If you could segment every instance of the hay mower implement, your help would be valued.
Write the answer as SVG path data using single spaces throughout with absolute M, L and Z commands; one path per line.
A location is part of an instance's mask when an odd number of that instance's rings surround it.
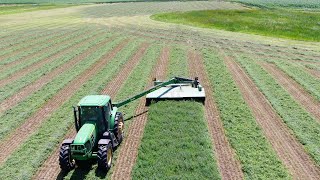
M 97 159 L 99 169 L 107 170 L 111 168 L 113 151 L 122 141 L 124 137 L 124 120 L 122 112 L 118 112 L 118 108 L 146 95 L 146 105 L 150 105 L 151 101 L 170 100 L 194 100 L 204 103 L 205 99 L 205 91 L 199 83 L 198 78 L 190 79 L 176 77 L 164 82 L 154 80 L 154 86 L 149 89 L 123 101 L 118 103 L 112 103 L 110 96 L 104 95 L 89 95 L 81 99 L 74 111 L 75 127 L 77 131 L 77 136 L 73 139 L 65 139 L 62 143 L 59 154 L 59 160 L 60 168 L 65 171 L 68 171 L 75 167 L 75 165 L 80 166 L 84 164 L 88 164 L 88 161 L 92 159 Z

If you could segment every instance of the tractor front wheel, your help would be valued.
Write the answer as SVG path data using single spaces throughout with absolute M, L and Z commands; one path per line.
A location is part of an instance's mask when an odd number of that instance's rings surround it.
M 111 142 L 107 143 L 109 144 L 103 145 L 99 145 L 98 150 L 97 157 L 98 155 L 98 168 L 105 170 L 109 170 L 111 168 L 112 162 L 113 153 L 112 146 Z
M 71 159 L 71 155 L 70 146 L 68 145 L 62 145 L 60 149 L 59 158 L 59 164 L 61 169 L 65 171 L 69 171 L 75 167 L 75 163 L 73 159 Z

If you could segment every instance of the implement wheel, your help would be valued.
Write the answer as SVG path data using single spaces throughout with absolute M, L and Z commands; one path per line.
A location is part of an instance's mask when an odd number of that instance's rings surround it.
M 114 128 L 114 133 L 116 137 L 119 144 L 121 143 L 124 137 L 124 119 L 122 113 L 118 112 L 117 112 L 115 117 Z
M 98 168 L 102 169 L 103 170 L 109 170 L 111 168 L 112 162 L 113 152 L 111 142 L 110 142 L 106 145 L 99 145 L 98 150 L 97 157 L 98 155 Z
M 69 171 L 75 167 L 75 163 L 73 159 L 71 159 L 71 155 L 70 146 L 68 145 L 62 145 L 60 149 L 59 158 L 59 164 L 61 169 L 65 171 Z

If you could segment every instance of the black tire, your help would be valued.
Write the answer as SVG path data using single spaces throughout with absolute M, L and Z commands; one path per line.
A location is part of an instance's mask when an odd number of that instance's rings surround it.
M 114 128 L 114 134 L 116 137 L 119 144 L 123 141 L 124 135 L 124 119 L 122 113 L 118 112 L 117 112 L 115 117 Z M 123 127 L 120 127 L 121 126 Z M 119 130 L 120 129 L 122 130 Z
M 60 149 L 59 156 L 59 164 L 61 169 L 65 171 L 69 171 L 75 167 L 75 164 L 73 159 L 71 159 L 71 153 L 70 146 L 68 145 L 62 145 Z
M 99 145 L 98 150 L 97 156 L 98 158 L 98 168 L 104 170 L 108 170 L 110 169 L 112 164 L 113 152 L 111 142 L 110 142 L 106 145 Z

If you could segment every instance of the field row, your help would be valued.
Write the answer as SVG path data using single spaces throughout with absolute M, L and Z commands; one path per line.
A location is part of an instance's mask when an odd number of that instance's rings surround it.
M 98 7 L 92 6 L 80 10 L 80 18 L 92 18 L 92 22 L 99 22 L 104 17 L 107 22 L 113 16 L 137 15 L 136 19 L 123 21 L 120 17 L 119 26 L 81 25 L 77 21 L 64 24 L 57 18 L 53 24 L 42 22 L 43 27 L 36 27 L 34 23 L 8 25 L 8 31 L 0 30 L 0 50 L 0 139 L 0 179 L 54 179 L 58 178 L 73 179 L 151 179 L 221 179 L 320 179 L 320 124 L 320 114 L 318 110 L 320 103 L 320 83 L 319 54 L 316 50 L 281 46 L 224 36 L 217 33 L 208 33 L 176 26 L 169 28 L 150 21 L 142 22 L 140 18 L 155 12 L 172 11 L 172 9 L 234 8 L 239 5 L 220 2 L 197 2 L 187 3 L 171 2 L 169 3 L 149 3 L 102 5 Z M 114 153 L 112 168 L 107 172 L 98 171 L 96 163 L 90 164 L 88 169 L 77 168 L 67 173 L 61 171 L 57 160 L 60 145 L 63 139 L 75 137 L 72 108 L 83 96 L 90 94 L 109 94 L 114 102 L 122 100 L 142 91 L 152 85 L 152 79 L 166 80 L 174 76 L 198 77 L 206 92 L 206 101 L 204 105 L 192 101 L 184 102 L 164 101 L 145 108 L 145 97 L 119 109 L 125 114 L 125 141 Z M 134 12 L 128 14 L 120 9 L 126 7 Z M 27 32 L 35 29 L 35 33 Z
M 2 131 L 2 138 L 5 143 L 11 142 L 10 138 L 18 133 L 24 137 L 18 141 L 24 144 L 11 146 L 7 152 L 10 156 L 6 158 L 2 156 L 3 165 L 0 170 L 3 178 L 8 178 L 14 172 L 28 177 L 57 176 L 59 172 L 58 164 L 53 165 L 56 171 L 45 171 L 46 167 L 42 167 L 38 170 L 47 157 L 54 157 L 57 147 L 64 136 L 69 136 L 67 129 L 73 128 L 69 108 L 73 104 L 82 96 L 86 94 L 104 93 L 112 95 L 116 100 L 120 100 L 144 89 L 150 79 L 148 75 L 154 67 L 163 46 L 159 44 L 143 45 L 140 40 L 130 40 L 129 44 L 125 43 L 125 37 L 118 38 L 109 34 L 96 32 L 87 38 L 95 37 L 93 44 L 88 43 L 76 52 L 86 51 L 70 59 L 86 59 L 83 63 L 75 64 L 71 71 L 53 77 L 52 81 L 33 93 L 23 99 L 11 110 L 6 110 L 2 117 L 6 119 Z M 203 54 L 206 71 L 208 75 L 223 126 L 226 131 L 226 136 L 231 146 L 236 152 L 235 156 L 239 159 L 242 171 L 245 177 L 252 178 L 272 177 L 277 178 L 290 178 L 292 174 L 287 171 L 289 164 L 281 164 L 282 159 L 265 129 L 269 128 L 256 122 L 260 118 L 250 112 L 251 107 L 246 100 L 234 81 L 236 77 L 231 75 L 224 62 L 228 64 L 229 60 L 224 61 L 220 58 L 229 56 L 215 50 L 205 49 Z M 278 102 L 275 98 L 285 93 L 281 86 L 269 83 L 276 81 L 269 75 L 260 76 L 257 72 L 263 72 L 258 62 L 255 63 L 240 55 L 237 60 L 250 75 L 285 123 L 295 134 L 292 141 L 297 138 L 318 165 L 317 143 L 319 128 L 317 121 L 304 110 L 289 94 L 285 95 L 291 101 L 281 101 L 282 105 L 272 104 Z M 151 165 L 146 162 L 152 163 L 154 154 L 149 157 L 150 151 L 155 144 L 153 139 L 159 136 L 150 136 L 161 127 L 163 118 L 157 119 L 165 106 L 181 106 L 180 111 L 184 109 L 201 108 L 195 103 L 177 104 L 168 102 L 164 104 L 156 104 L 150 108 L 151 113 L 147 116 L 152 121 L 146 121 L 147 128 L 141 141 L 142 145 L 136 144 L 138 156 L 132 163 L 132 169 L 127 172 L 134 177 L 141 178 L 167 171 L 167 170 L 143 168 Z M 188 76 L 188 70 L 191 65 L 186 62 L 188 49 L 182 46 L 171 46 L 169 57 L 169 64 L 167 70 L 167 77 L 178 76 Z M 78 87 L 72 87 L 85 69 L 91 69 L 103 57 L 112 58 L 94 77 L 89 76 L 81 82 L 82 88 L 71 94 L 70 90 Z M 128 119 L 126 123 L 128 130 L 132 129 L 131 125 L 138 117 L 131 119 L 137 112 L 138 100 L 122 109 Z M 214 152 L 210 165 L 200 171 L 194 169 L 195 172 L 201 172 L 211 177 L 220 177 L 216 163 L 216 156 Z M 82 169 L 77 169 L 67 174 L 66 178 L 81 177 L 96 177 L 94 171 L 86 171 Z M 194 134 L 199 134 L 198 141 L 208 152 L 212 152 L 209 133 L 204 135 L 202 131 Z M 194 167 L 202 167 L 192 163 L 200 161 L 190 160 L 191 166 L 182 167 L 186 162 L 172 159 L 172 168 L 178 168 L 179 172 Z M 205 122 L 204 119 L 191 118 L 189 128 L 183 124 L 187 133 L 193 129 L 192 120 Z M 23 168 L 16 165 L 22 160 L 32 162 Z M 292 64 L 282 71 L 287 73 L 294 69 L 296 64 Z M 20 127 L 30 126 L 30 131 L 20 133 Z M 297 120 L 292 120 L 291 114 L 297 116 L 299 111 L 302 117 Z M 69 98 L 56 101 L 56 97 L 65 94 Z M 31 158 L 28 153 L 38 148 L 37 154 Z M 59 103 L 49 110 L 45 108 L 54 102 Z M 59 61 L 56 67 L 60 67 L 69 62 Z M 99 174 L 103 176 L 111 177 L 113 169 L 107 174 Z M 181 146 L 191 147 L 198 147 L 193 142 L 191 146 L 187 144 Z M 140 52 L 144 58 L 139 58 L 134 52 Z M 181 143 L 192 142 L 192 137 L 189 141 L 187 137 Z M 165 134 L 177 132 L 169 128 Z M 280 70 L 283 64 L 274 61 Z M 270 80 L 260 81 L 262 77 L 269 77 Z M 169 125 L 170 127 L 181 126 L 181 123 Z M 174 150 L 180 145 L 172 142 Z M 315 129 L 310 131 L 302 133 L 303 129 Z M 200 127 L 195 129 L 207 129 L 197 122 Z M 19 128 L 8 135 L 3 136 L 16 128 Z M 207 167 L 208 172 L 216 172 L 211 175 L 205 172 Z M 107 52 L 115 51 L 110 57 Z M 171 177 L 173 172 L 168 172 L 167 176 Z M 113 162 L 117 161 L 118 151 Z M 31 129 L 37 130 L 30 135 Z M 43 99 L 43 103 L 39 103 L 39 99 Z M 191 154 L 198 152 L 189 150 Z M 167 143 L 173 138 L 168 137 Z M 204 116 L 202 111 L 198 116 Z M 199 158 L 204 155 L 194 155 Z M 130 63 L 123 64 L 130 59 Z M 48 70 L 49 74 L 55 70 Z M 310 80 L 317 80 L 309 76 Z M 90 45 L 96 48 L 89 49 Z M 31 124 L 37 121 L 38 125 Z M 199 140 L 205 137 L 204 142 Z M 173 116 L 172 119 L 180 119 Z M 116 80 L 110 82 L 111 78 Z M 267 93 L 278 93 L 273 95 Z M 160 152 L 159 158 L 163 156 Z M 112 42 L 107 41 L 112 38 Z M 271 62 L 261 62 L 269 64 Z M 186 173 L 184 177 L 189 177 Z M 45 116 L 41 116 L 44 112 Z M 290 148 L 291 144 L 286 148 Z M 96 168 L 96 164 L 92 168 Z

